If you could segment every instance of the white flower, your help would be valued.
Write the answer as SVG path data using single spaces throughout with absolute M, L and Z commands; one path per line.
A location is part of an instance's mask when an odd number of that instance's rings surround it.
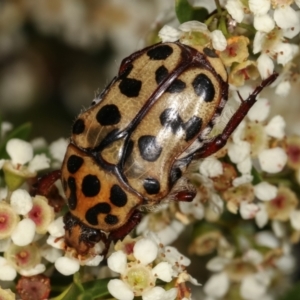
M 61 138 L 51 143 L 49 147 L 49 151 L 52 157 L 60 162 L 62 162 L 64 158 L 65 154 L 68 144 L 69 143 L 67 139 Z
M 199 170 L 201 174 L 207 177 L 216 177 L 223 174 L 223 169 L 222 164 L 219 160 L 214 157 L 210 157 L 206 158 L 200 163 Z
M 256 30 L 264 32 L 269 32 L 274 29 L 275 25 L 275 24 L 274 20 L 269 16 L 271 15 L 266 14 L 264 15 L 258 15 L 254 17 L 254 26 Z
M 244 8 L 241 2 L 242 1 L 236 0 L 228 0 L 225 6 L 225 7 L 234 20 L 235 20 L 240 23 L 241 22 L 243 21 L 244 17 Z
M 204 286 L 204 291 L 208 296 L 219 298 L 224 297 L 227 292 L 228 291 L 230 282 L 228 276 L 225 272 L 221 272 L 211 276 Z
M 32 276 L 42 273 L 46 270 L 46 268 L 44 264 L 37 264 L 37 265 L 30 269 L 23 269 L 19 270 L 19 273 L 23 276 Z
M 274 71 L 274 65 L 273 61 L 269 56 L 269 55 L 263 53 L 258 57 L 257 62 L 257 67 L 259 72 L 262 79 L 265 79 L 269 77 Z
M 239 208 L 240 210 L 241 217 L 246 220 L 254 218 L 257 213 L 259 210 L 259 206 L 253 203 L 249 203 L 245 201 L 242 201 Z
M 26 190 L 22 189 L 18 189 L 14 191 L 13 191 L 11 195 L 10 202 L 11 207 L 12 207 L 17 214 L 24 215 L 26 214 L 32 209 L 33 205 L 32 199 L 28 192 Z
M 60 237 L 64 236 L 65 232 L 63 218 L 64 217 L 60 216 L 49 224 L 48 228 L 48 232 L 49 232 L 51 236 L 56 237 Z
M 294 229 L 298 231 L 300 231 L 300 210 L 295 210 L 290 213 L 290 218 L 291 224 Z
M 12 281 L 16 278 L 17 274 L 16 270 L 10 265 L 8 264 L 7 260 L 3 257 L 0 256 L 0 280 L 5 281 Z
M 172 279 L 173 272 L 171 263 L 166 262 L 161 262 L 155 266 L 152 270 L 153 275 L 162 280 L 166 282 L 170 282 Z
M 156 244 L 150 239 L 148 239 L 144 238 L 136 242 L 133 249 L 133 253 L 136 259 L 145 265 L 151 263 L 156 257 L 158 253 L 158 249 Z
M 270 9 L 271 5 L 271 4 L 270 0 L 249 0 L 249 7 L 251 11 L 252 11 L 254 15 L 263 15 L 267 14 Z
M 181 35 L 181 31 L 180 31 L 176 29 L 171 26 L 167 25 L 166 25 L 159 31 L 158 36 L 161 38 L 162 42 L 173 42 L 178 41 Z
M 119 299 L 126 300 L 130 300 L 134 299 L 134 294 L 128 287 L 126 283 L 121 280 L 117 279 L 113 279 L 109 281 L 107 287 L 110 293 L 114 298 Z
M 123 251 L 119 250 L 119 251 L 114 252 L 108 257 L 107 262 L 109 268 L 113 271 L 119 273 L 123 273 L 125 270 L 126 269 L 127 257 L 125 253 Z
M 29 171 L 34 172 L 49 168 L 50 166 L 50 159 L 44 154 L 38 154 L 33 157 L 33 159 L 29 162 L 28 167 Z
M 236 164 L 241 162 L 247 158 L 250 154 L 250 145 L 248 142 L 244 141 L 240 141 L 239 143 L 230 143 L 228 146 L 228 155 L 231 161 Z
M 267 223 L 269 218 L 265 207 L 266 206 L 261 203 L 259 203 L 258 206 L 259 206 L 259 210 L 255 216 L 255 221 L 258 227 L 260 228 L 264 227 Z
M 279 247 L 279 242 L 275 235 L 270 231 L 262 231 L 255 234 L 255 241 L 258 245 L 267 247 L 273 249 L 275 249 Z
M 272 118 L 265 127 L 265 129 L 266 133 L 270 136 L 278 139 L 282 139 L 285 135 L 285 121 L 282 116 L 278 115 Z
M 226 49 L 227 45 L 227 41 L 222 31 L 218 30 L 215 30 L 211 32 L 211 36 L 213 48 L 219 51 L 224 51 Z
M 176 288 L 173 288 L 167 291 L 162 288 L 162 287 L 157 286 L 152 289 L 144 293 L 142 298 L 144 299 L 142 300 L 172 300 L 176 299 L 177 295 L 178 292 Z
M 284 167 L 286 165 L 287 159 L 287 155 L 283 149 L 278 147 L 274 147 L 276 148 L 262 150 L 262 152 L 258 154 L 258 157 L 262 170 L 267 172 L 270 173 L 277 173 L 281 171 Z
M 55 262 L 55 268 L 62 274 L 66 276 L 72 275 L 78 271 L 79 271 L 80 266 L 79 262 L 75 259 L 67 257 L 59 257 Z
M 20 139 L 15 138 L 9 140 L 6 145 L 6 150 L 10 157 L 13 164 L 15 165 L 19 164 L 23 165 L 29 162 L 33 157 L 33 149 L 30 143 L 22 140 Z
M 284 29 L 293 27 L 298 26 L 300 21 L 298 16 L 295 10 L 293 9 L 288 5 L 283 6 L 279 5 L 274 11 L 274 19 L 278 27 L 282 28 Z
M 264 98 L 259 98 L 249 111 L 247 115 L 248 119 L 254 122 L 263 122 L 268 117 L 270 110 L 270 103 L 268 99 Z
M 11 238 L 15 245 L 22 246 L 28 245 L 29 244 L 33 241 L 35 234 L 36 225 L 35 224 L 31 219 L 25 218 L 18 223 L 16 227 L 12 233 Z
M 268 183 L 269 182 L 262 182 L 254 186 L 254 193 L 257 198 L 263 201 L 269 201 L 275 198 L 277 194 L 277 187 Z
M 268 276 L 259 274 L 256 274 L 245 277 L 241 284 L 241 290 L 240 288 L 241 295 L 244 299 L 248 300 L 252 300 L 261 299 L 261 297 L 265 295 L 269 283 L 268 280 L 263 280 L 268 278 Z

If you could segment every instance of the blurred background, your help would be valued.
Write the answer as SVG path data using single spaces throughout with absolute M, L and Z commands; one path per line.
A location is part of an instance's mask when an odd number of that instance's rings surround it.
M 72 122 L 81 110 L 89 106 L 97 90 L 102 90 L 116 74 L 123 58 L 145 45 L 147 39 L 152 39 L 154 30 L 161 28 L 160 20 L 171 18 L 168 14 L 174 12 L 172 0 L 40 0 L 0 0 L 0 117 L 16 126 L 28 121 L 32 122 L 33 126 L 32 138 L 39 136 L 43 136 L 50 142 L 62 136 L 69 137 Z

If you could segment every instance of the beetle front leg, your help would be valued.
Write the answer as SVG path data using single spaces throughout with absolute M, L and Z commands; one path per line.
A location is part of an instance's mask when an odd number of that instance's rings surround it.
M 110 241 L 116 242 L 117 240 L 121 240 L 128 234 L 139 224 L 141 220 L 143 215 L 140 211 L 136 210 L 135 210 L 126 223 L 122 226 L 114 231 L 110 232 L 109 236 L 108 237 L 109 242 L 112 242 Z
M 224 147 L 227 141 L 233 132 L 238 126 L 245 117 L 250 109 L 257 102 L 256 98 L 259 93 L 267 86 L 274 82 L 278 76 L 278 73 L 274 73 L 266 79 L 262 81 L 260 85 L 255 88 L 255 89 L 249 96 L 246 100 L 243 100 L 239 94 L 241 101 L 242 102 L 240 106 L 230 119 L 224 129 L 222 133 L 216 136 L 200 149 L 193 154 L 193 159 L 198 159 L 207 157 L 213 154 L 219 150 Z

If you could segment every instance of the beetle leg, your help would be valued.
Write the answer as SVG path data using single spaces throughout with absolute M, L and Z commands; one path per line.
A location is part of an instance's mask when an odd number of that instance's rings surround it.
M 55 212 L 59 212 L 65 204 L 65 200 L 63 198 L 59 193 L 58 189 L 54 184 L 55 182 L 61 178 L 61 171 L 59 170 L 55 170 L 45 175 L 38 179 L 36 183 L 34 183 L 34 184 L 31 191 L 31 195 L 35 196 L 36 195 L 40 195 L 44 196 L 48 199 L 49 203 L 49 205 L 53 207 L 55 211 Z
M 256 98 L 259 93 L 267 86 L 274 82 L 278 76 L 278 73 L 274 73 L 266 79 L 262 81 L 260 85 L 256 87 L 254 91 L 249 96 L 246 100 L 243 100 L 239 94 L 239 96 L 242 102 L 240 106 L 230 119 L 224 129 L 222 133 L 213 138 L 197 151 L 193 155 L 193 159 L 204 158 L 213 154 L 222 148 L 226 143 L 229 138 L 233 132 L 238 126 L 247 114 L 251 108 L 256 102 Z
M 50 192 L 51 189 L 53 185 L 57 180 L 61 178 L 61 171 L 59 170 L 55 170 L 38 179 L 37 183 L 36 184 L 36 191 L 35 193 L 40 195 L 47 196 Z
M 108 237 L 109 242 L 113 241 L 114 242 L 118 240 L 121 240 L 128 234 L 139 224 L 141 220 L 143 215 L 140 211 L 136 210 L 135 210 L 126 223 L 122 226 L 114 231 L 111 231 Z

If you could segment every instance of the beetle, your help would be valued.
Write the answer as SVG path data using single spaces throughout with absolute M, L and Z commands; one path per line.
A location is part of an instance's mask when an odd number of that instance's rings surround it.
M 140 221 L 142 216 L 140 207 L 157 205 L 166 198 L 178 201 L 192 201 L 196 193 L 195 188 L 182 176 L 191 161 L 209 156 L 223 147 L 230 136 L 256 101 L 256 96 L 277 78 L 276 73 L 261 82 L 247 99 L 242 101 L 239 107 L 220 134 L 212 138 L 207 137 L 217 121 L 228 98 L 228 81 L 226 69 L 215 51 L 207 47 L 188 46 L 178 42 L 168 42 L 153 45 L 134 53 L 122 61 L 118 74 L 103 92 L 94 99 L 90 108 L 80 113 L 72 127 L 72 134 L 61 169 L 44 178 L 40 182 L 39 193 L 46 194 L 47 188 L 60 177 L 67 200 L 69 211 L 64 218 L 66 232 L 65 237 L 66 245 L 73 248 L 81 255 L 87 254 L 96 243 L 103 241 L 108 245 L 113 241 L 121 239 L 133 229 Z

